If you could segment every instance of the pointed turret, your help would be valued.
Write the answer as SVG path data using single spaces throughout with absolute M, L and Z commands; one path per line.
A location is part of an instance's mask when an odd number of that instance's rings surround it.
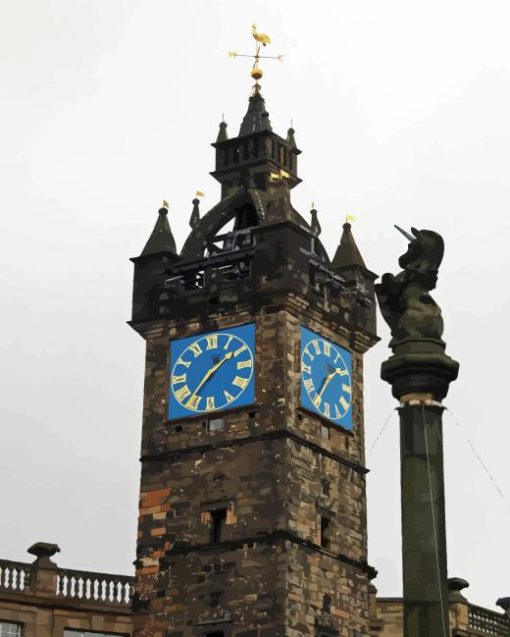
M 295 132 L 294 128 L 292 126 L 288 129 L 286 141 L 290 149 L 297 149 L 297 147 L 294 136 Z
M 318 219 L 318 213 L 314 206 L 312 202 L 312 207 L 310 211 L 311 216 L 311 220 L 310 227 L 313 234 L 318 237 L 321 233 L 322 230 Z
M 193 229 L 197 227 L 200 221 L 200 213 L 199 206 L 200 200 L 196 196 L 192 201 L 193 207 L 189 222 L 190 227 Z
M 375 334 L 376 330 L 375 300 L 374 281 L 378 276 L 367 268 L 351 232 L 351 225 L 347 220 L 343 225 L 343 232 L 337 249 L 331 265 L 332 269 L 341 275 L 344 280 L 346 295 L 356 301 L 353 310 L 353 315 L 357 324 L 362 325 L 369 331 Z
M 164 292 L 168 268 L 180 260 L 176 250 L 176 244 L 168 220 L 168 204 L 164 202 L 158 213 L 158 217 L 153 230 L 140 256 L 131 259 L 135 266 L 133 292 L 132 326 L 151 317 L 158 316 L 160 311 L 161 296 Z
M 255 85 L 253 94 L 250 96 L 248 108 L 241 125 L 239 133 L 239 137 L 245 136 L 264 131 L 272 131 L 271 124 L 269 118 L 269 114 L 266 109 L 265 105 L 265 101 L 260 92 L 259 86 Z
M 168 214 L 168 205 L 165 201 L 158 212 L 158 217 L 153 230 L 141 254 L 141 256 L 151 255 L 164 252 L 176 255 L 176 245 L 167 216 Z
M 351 229 L 351 224 L 347 222 L 343 224 L 343 231 L 340 242 L 332 262 L 333 269 L 338 270 L 346 268 L 352 268 L 353 266 L 357 266 L 367 270 L 366 266 L 352 234 Z
M 219 130 L 216 142 L 223 142 L 228 140 L 227 127 L 227 123 L 224 121 L 222 121 L 219 126 Z

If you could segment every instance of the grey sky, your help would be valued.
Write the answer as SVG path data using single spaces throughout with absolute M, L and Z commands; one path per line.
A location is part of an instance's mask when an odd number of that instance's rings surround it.
M 446 252 L 435 297 L 443 309 L 448 353 L 462 363 L 459 377 L 445 402 L 457 419 L 444 415 L 449 574 L 467 578 L 469 600 L 492 608 L 497 597 L 510 595 L 508 545 L 510 514 L 509 432 L 507 419 L 510 296 L 506 282 L 510 263 L 510 73 L 509 4 L 505 0 L 347 1 L 229 0 L 177 2 L 154 0 L 4 0 L 0 5 L 0 235 L 2 435 L 0 557 L 25 560 L 25 549 L 37 539 L 61 544 L 60 563 L 66 567 L 130 573 L 135 549 L 144 350 L 142 340 L 124 324 L 130 315 L 132 267 L 127 258 L 140 252 L 152 228 L 163 197 L 171 203 L 170 222 L 180 247 L 185 239 L 194 191 L 205 190 L 202 213 L 217 202 L 220 188 L 207 173 L 213 169 L 213 142 L 223 111 L 232 135 L 236 134 L 250 93 L 249 61 L 227 59 L 227 49 L 252 52 L 251 22 L 272 36 L 271 54 L 286 53 L 285 63 L 264 63 L 263 91 L 274 129 L 282 135 L 293 118 L 301 154 L 299 172 L 304 181 L 294 192 L 293 203 L 306 217 L 312 200 L 319 211 L 324 243 L 332 256 L 347 212 L 356 215 L 354 234 L 368 266 L 375 272 L 395 271 L 406 243 L 391 224 L 435 229 L 445 236 Z M 368 457 L 369 561 L 380 571 L 376 583 L 382 596 L 401 593 L 398 428 L 395 415 Z M 380 320 L 381 343 L 365 358 L 367 450 L 395 405 L 388 386 L 379 379 L 379 364 L 388 354 L 386 329 Z M 502 499 L 466 441 L 470 439 L 506 498 Z

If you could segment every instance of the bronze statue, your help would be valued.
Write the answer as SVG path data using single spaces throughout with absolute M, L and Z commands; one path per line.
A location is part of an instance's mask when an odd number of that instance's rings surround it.
M 412 235 L 395 226 L 410 242 L 407 252 L 399 258 L 399 264 L 404 270 L 395 276 L 389 273 L 384 274 L 375 288 L 382 314 L 391 330 L 392 338 L 390 346 L 407 339 L 433 339 L 441 341 L 443 330 L 443 322 L 440 309 L 428 292 L 436 287 L 438 269 L 444 255 L 444 243 L 442 237 L 434 231 L 411 229 Z

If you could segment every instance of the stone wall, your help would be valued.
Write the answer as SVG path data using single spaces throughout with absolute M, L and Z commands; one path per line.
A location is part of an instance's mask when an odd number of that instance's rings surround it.
M 186 637 L 210 630 L 223 630 L 225 634 L 240 635 L 249 630 L 250 637 L 313 635 L 322 627 L 340 635 L 368 634 L 368 585 L 374 572 L 367 564 L 366 506 L 364 457 L 362 352 L 371 344 L 367 336 L 323 320 L 320 314 L 296 298 L 286 297 L 286 302 L 251 313 L 240 311 L 228 316 L 210 315 L 206 323 L 196 320 L 153 324 L 146 332 L 147 349 L 136 589 L 144 615 L 137 624 L 139 635 L 161 635 L 169 629 L 174 637 Z M 168 358 L 170 339 L 256 321 L 256 404 L 219 414 L 224 427 L 211 432 L 206 416 L 167 422 Z M 350 349 L 353 354 L 354 432 L 343 430 L 301 409 L 299 402 L 300 372 L 300 323 Z M 220 543 L 210 542 L 211 517 L 216 509 L 226 509 L 225 526 Z M 331 544 L 321 547 L 320 520 L 325 515 L 331 518 Z

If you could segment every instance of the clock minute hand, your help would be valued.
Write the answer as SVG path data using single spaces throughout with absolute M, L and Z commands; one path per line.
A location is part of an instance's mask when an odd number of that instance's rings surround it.
M 226 354 L 221 360 L 208 370 L 198 385 L 193 392 L 192 396 L 196 395 L 197 393 L 202 387 L 213 375 L 223 364 L 233 356 L 233 351 Z

